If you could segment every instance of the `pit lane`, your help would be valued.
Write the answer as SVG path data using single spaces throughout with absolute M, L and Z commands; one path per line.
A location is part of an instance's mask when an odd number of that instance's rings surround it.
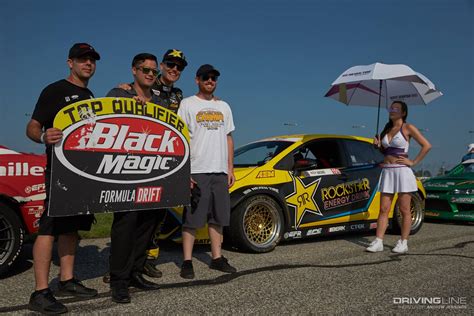
M 238 268 L 238 273 L 230 275 L 211 270 L 207 266 L 210 261 L 208 246 L 196 246 L 194 264 L 196 279 L 189 281 L 180 278 L 181 249 L 179 245 L 166 244 L 162 247 L 159 262 L 164 275 L 158 282 L 162 285 L 160 291 L 144 292 L 132 288 L 132 304 L 118 305 L 111 301 L 108 286 L 102 282 L 102 275 L 106 271 L 109 247 L 107 239 L 82 240 L 78 251 L 76 274 L 87 285 L 97 288 L 100 293 L 95 299 L 81 300 L 70 298 L 61 299 L 72 313 L 127 313 L 166 314 L 294 314 L 298 313 L 325 314 L 384 314 L 388 313 L 403 314 L 407 313 L 426 314 L 473 314 L 473 292 L 474 226 L 465 224 L 425 223 L 422 229 L 409 241 L 410 253 L 403 255 L 392 254 L 390 250 L 396 242 L 398 236 L 388 235 L 385 240 L 385 252 L 373 254 L 363 251 L 373 237 L 369 235 L 344 235 L 337 238 L 323 238 L 282 244 L 270 253 L 257 255 L 226 250 L 223 254 L 229 258 L 229 262 Z M 27 246 L 15 269 L 10 274 L 0 279 L 0 312 L 15 313 L 25 313 L 34 282 L 31 260 L 31 245 Z M 58 274 L 58 265 L 52 265 L 51 277 Z M 57 277 L 50 283 L 54 291 L 57 285 Z

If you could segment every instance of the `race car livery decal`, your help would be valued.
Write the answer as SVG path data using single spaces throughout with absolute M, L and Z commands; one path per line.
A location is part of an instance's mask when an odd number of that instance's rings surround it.
M 302 220 L 306 213 L 310 213 L 322 216 L 323 215 L 320 210 L 315 199 L 316 193 L 321 180 L 321 178 L 319 178 L 311 182 L 312 183 L 305 184 L 301 178 L 294 176 L 290 171 L 290 175 L 293 180 L 293 192 L 286 196 L 285 197 L 288 207 L 294 210 L 295 226 L 297 229 L 300 225 Z
M 321 189 L 321 194 L 323 205 L 326 210 L 345 205 L 354 203 L 359 201 L 366 200 L 370 198 L 370 184 L 368 179 L 364 178 L 349 182 L 342 183 L 335 186 L 326 187 Z
M 119 211 L 162 208 L 189 204 L 189 187 L 182 185 L 182 179 L 189 177 L 189 135 L 184 122 L 174 113 L 160 106 L 151 103 L 141 104 L 132 99 L 122 98 L 99 98 L 77 102 L 62 109 L 55 117 L 54 126 L 63 131 L 63 140 L 54 146 L 52 162 L 52 176 L 48 211 L 50 216 L 62 216 L 109 211 Z
M 313 170 L 303 171 L 303 175 L 307 177 L 319 176 L 328 175 L 337 175 L 342 173 L 337 169 L 333 168 L 326 168 L 328 169 L 323 169 Z
M 275 177 L 275 170 L 263 170 L 258 173 L 256 177 L 257 179 L 260 178 L 271 178 Z

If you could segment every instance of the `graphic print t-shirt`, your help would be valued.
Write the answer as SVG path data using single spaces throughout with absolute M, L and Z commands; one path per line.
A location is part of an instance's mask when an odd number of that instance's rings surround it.
M 228 173 L 228 158 L 227 135 L 235 129 L 231 110 L 229 105 L 225 102 L 221 100 L 205 100 L 196 96 L 192 96 L 182 100 L 178 113 L 188 126 L 190 136 L 191 158 L 191 174 L 204 173 Z

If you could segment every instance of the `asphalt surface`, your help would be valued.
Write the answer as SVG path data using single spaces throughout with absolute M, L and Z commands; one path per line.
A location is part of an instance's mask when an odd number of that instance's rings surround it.
M 369 235 L 343 235 L 336 238 L 321 238 L 285 243 L 277 247 L 273 252 L 265 254 L 240 253 L 230 249 L 223 251 L 230 263 L 238 268 L 238 273 L 230 275 L 209 269 L 210 255 L 208 245 L 197 246 L 194 259 L 195 279 L 190 281 L 180 278 L 181 245 L 169 244 L 163 245 L 158 263 L 165 276 L 157 280 L 163 287 L 157 291 L 146 292 L 131 288 L 132 304 L 118 305 L 111 301 L 108 285 L 102 283 L 102 275 L 106 272 L 109 247 L 109 239 L 81 240 L 76 263 L 76 275 L 85 285 L 99 289 L 99 296 L 93 299 L 83 300 L 72 298 L 61 299 L 73 314 L 89 313 L 108 314 L 298 314 L 344 314 L 348 315 L 371 314 L 418 314 L 427 315 L 474 314 L 473 286 L 474 282 L 474 224 L 425 223 L 421 230 L 409 240 L 409 253 L 402 255 L 393 254 L 390 250 L 399 238 L 394 235 L 386 235 L 384 252 L 374 254 L 363 251 L 373 237 Z M 27 303 L 34 286 L 31 256 L 31 245 L 26 245 L 24 253 L 12 272 L 0 279 L 0 313 L 28 314 Z M 58 269 L 57 260 L 51 271 L 51 287 L 56 290 Z

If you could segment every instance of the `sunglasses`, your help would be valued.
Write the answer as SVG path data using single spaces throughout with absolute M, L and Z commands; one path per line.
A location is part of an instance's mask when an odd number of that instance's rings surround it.
M 185 66 L 179 63 L 171 62 L 165 62 L 166 67 L 170 69 L 174 69 L 172 68 L 177 67 L 178 72 L 179 71 L 183 71 L 185 67 Z
M 389 108 L 388 111 L 390 113 L 400 113 L 400 109 L 396 108 Z
M 157 76 L 158 74 L 158 70 L 152 68 L 144 67 L 138 67 L 140 68 L 136 68 L 140 70 L 145 74 L 149 74 L 151 72 L 153 76 Z
M 202 81 L 209 81 L 207 80 L 211 79 L 211 81 L 216 82 L 218 78 L 218 76 L 210 75 L 201 75 L 200 78 Z

